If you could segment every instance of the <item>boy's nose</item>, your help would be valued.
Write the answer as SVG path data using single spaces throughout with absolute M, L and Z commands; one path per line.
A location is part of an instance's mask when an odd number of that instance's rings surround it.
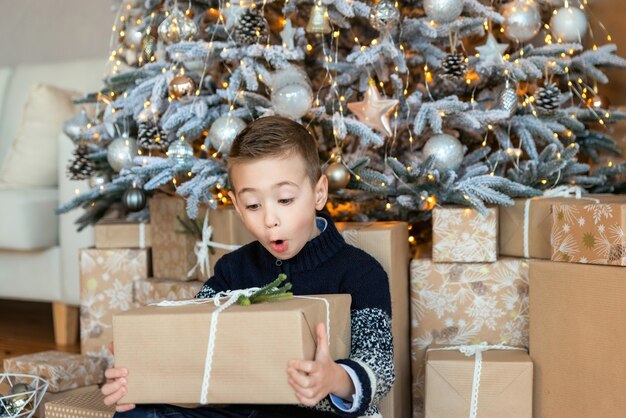
M 272 213 L 266 212 L 265 218 L 265 222 L 266 228 L 271 228 L 279 226 L 280 223 L 277 216 Z

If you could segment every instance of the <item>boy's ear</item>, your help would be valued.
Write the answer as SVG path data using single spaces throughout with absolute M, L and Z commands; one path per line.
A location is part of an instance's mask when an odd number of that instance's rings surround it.
M 241 212 L 234 192 L 232 191 L 228 191 L 228 195 L 232 201 L 236 211 L 241 218 Z
M 327 201 L 328 195 L 328 179 L 326 175 L 322 174 L 315 187 L 315 206 L 316 210 L 320 211 L 324 208 Z

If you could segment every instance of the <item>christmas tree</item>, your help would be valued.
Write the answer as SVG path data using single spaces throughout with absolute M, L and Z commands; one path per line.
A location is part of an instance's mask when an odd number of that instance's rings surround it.
M 169 0 L 122 1 L 113 28 L 110 74 L 101 90 L 78 101 L 86 109 L 66 123 L 65 131 L 77 145 L 76 161 L 70 163 L 70 175 L 77 179 L 91 176 L 92 189 L 59 207 L 61 213 L 83 205 L 88 211 L 77 221 L 81 227 L 96 221 L 110 205 L 133 192 L 131 207 L 141 209 L 139 194 L 170 187 L 187 199 L 187 212 L 194 219 L 202 203 L 214 208 L 227 202 L 228 181 L 225 162 L 232 140 L 251 120 L 276 113 L 300 121 L 317 139 L 331 187 L 329 210 L 338 217 L 350 219 L 401 219 L 414 223 L 428 219 L 434 205 L 461 204 L 484 210 L 486 204 L 509 205 L 514 197 L 535 196 L 561 185 L 575 185 L 593 192 L 620 192 L 623 188 L 620 176 L 626 166 L 619 162 L 591 170 L 590 165 L 602 153 L 619 153 L 605 126 L 626 116 L 607 109 L 597 86 L 609 81 L 602 68 L 626 66 L 607 32 L 590 34 L 586 0 L 571 0 L 555 5 L 553 0 L 427 0 L 369 3 L 356 0 L 275 1 Z

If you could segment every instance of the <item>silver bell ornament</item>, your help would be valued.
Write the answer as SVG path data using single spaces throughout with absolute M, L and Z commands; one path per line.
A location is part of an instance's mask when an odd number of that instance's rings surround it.
M 588 25 L 587 17 L 583 11 L 575 7 L 563 7 L 556 12 L 552 17 L 550 23 L 552 34 L 558 39 L 564 42 L 576 42 L 581 43 L 586 33 Z
M 452 170 L 456 170 L 461 164 L 463 160 L 464 154 L 463 144 L 456 138 L 448 134 L 439 134 L 430 138 L 424 146 L 422 151 L 425 158 L 433 156 L 435 160 L 434 167 L 441 172 Z
M 183 12 L 178 9 L 176 6 L 172 11 L 161 23 L 158 28 L 159 37 L 167 44 L 175 43 L 186 40 L 190 40 L 197 32 L 197 26 L 194 21 Z
M 325 5 L 316 3 L 311 10 L 310 17 L 305 29 L 307 33 L 311 33 L 328 34 L 332 30 L 330 26 L 327 8 Z
M 70 119 L 64 122 L 63 127 L 63 132 L 72 139 L 78 139 L 88 129 L 87 126 L 90 122 L 89 118 L 84 108 L 82 111 Z
M 247 125 L 243 120 L 235 116 L 229 114 L 225 114 L 221 116 L 212 124 L 205 142 L 205 146 L 210 145 L 218 151 L 224 154 L 229 154 L 233 142 L 237 136 Z
M 400 18 L 400 12 L 393 2 L 388 0 L 382 0 L 373 6 L 370 13 L 369 18 L 371 25 L 377 30 L 383 34 L 389 33 L 391 31 L 398 25 Z
M 335 161 L 328 165 L 325 170 L 325 175 L 327 176 L 329 188 L 332 191 L 336 191 L 345 188 L 348 184 L 351 178 L 349 170 L 346 168 L 344 164 L 339 161 Z
M 313 93 L 306 73 L 299 67 L 292 65 L 276 71 L 272 74 L 271 93 L 271 101 L 274 109 L 277 114 L 294 119 L 297 119 L 305 115 L 310 110 L 313 98 Z
M 147 201 L 145 193 L 143 189 L 134 187 L 125 191 L 122 196 L 122 203 L 125 209 L 131 212 L 139 211 L 145 208 Z
M 463 0 L 424 0 L 423 4 L 424 10 L 428 18 L 436 23 L 441 24 L 450 23 L 459 17 L 463 10 Z
M 191 145 L 184 140 L 180 139 L 172 142 L 168 148 L 166 153 L 169 158 L 173 160 L 177 163 L 185 163 L 191 160 L 193 156 L 193 149 Z
M 125 137 L 119 137 L 121 138 L 114 139 L 108 147 L 107 152 L 107 160 L 114 171 L 118 172 L 124 168 L 132 167 L 133 163 L 133 159 L 138 155 L 138 148 L 136 142 L 133 138 Z
M 501 13 L 505 19 L 503 26 L 505 36 L 512 40 L 523 42 L 528 41 L 538 34 L 542 24 L 541 16 L 537 4 L 533 1 L 521 0 L 517 0 L 504 5 Z

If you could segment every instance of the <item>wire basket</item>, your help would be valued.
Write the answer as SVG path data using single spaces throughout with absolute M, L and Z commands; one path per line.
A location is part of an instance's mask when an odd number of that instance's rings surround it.
M 22 374 L 0 373 L 0 417 L 23 418 L 29 418 L 33 416 L 43 398 L 48 387 L 48 382 L 40 377 L 32 375 Z

